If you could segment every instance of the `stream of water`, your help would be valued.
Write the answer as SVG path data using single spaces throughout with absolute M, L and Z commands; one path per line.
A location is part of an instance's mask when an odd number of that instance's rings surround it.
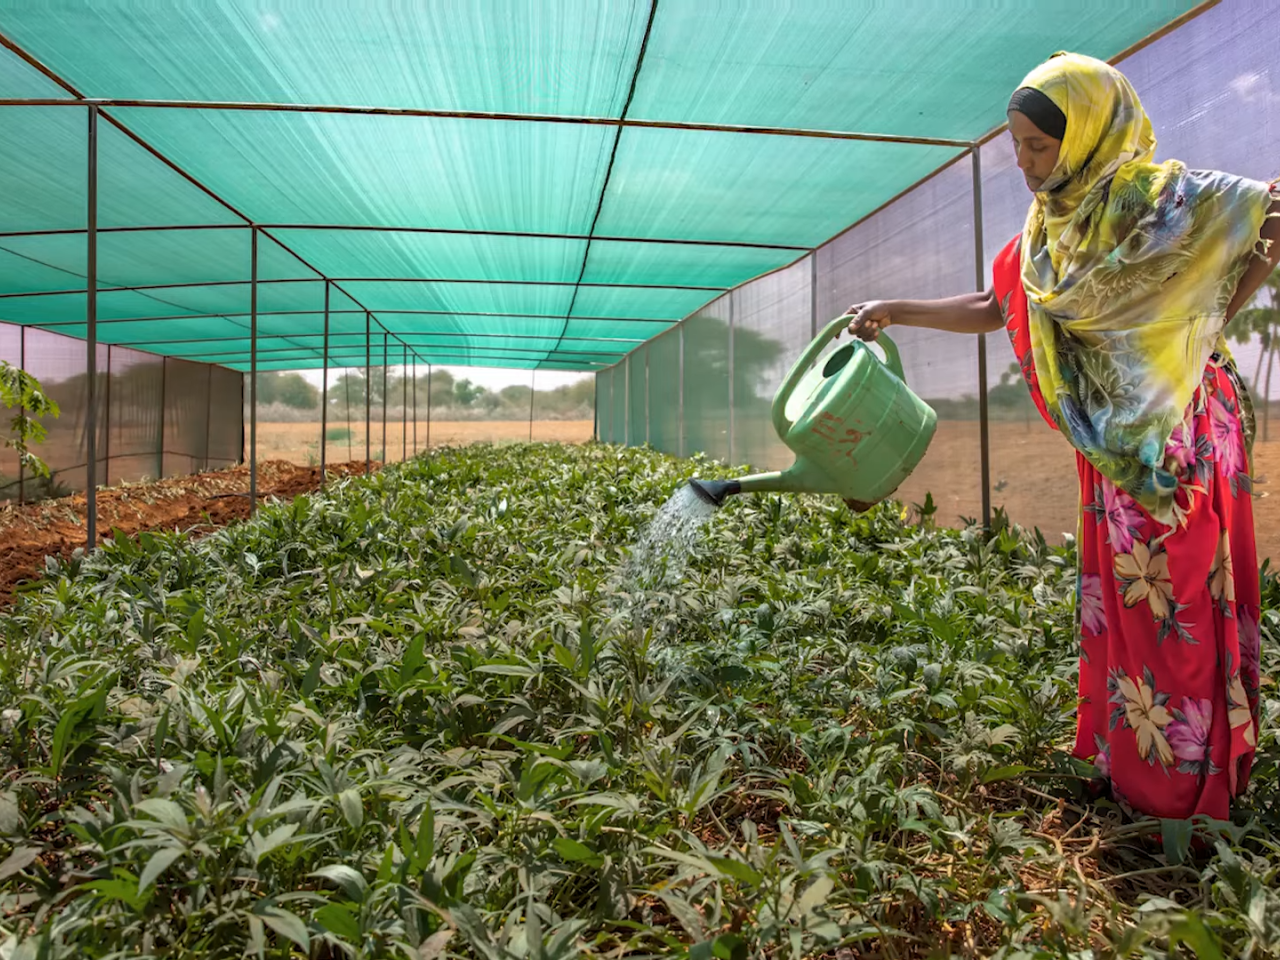
M 647 526 L 631 551 L 629 560 L 623 571 L 622 584 L 625 591 L 633 594 L 682 581 L 691 554 L 701 538 L 701 530 L 718 509 L 700 497 L 688 484 L 683 484 L 664 504 Z

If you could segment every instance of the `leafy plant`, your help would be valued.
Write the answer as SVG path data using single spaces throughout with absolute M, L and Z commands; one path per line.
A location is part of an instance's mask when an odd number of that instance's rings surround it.
M 0 360 L 0 402 L 8 409 L 19 409 L 10 421 L 10 436 L 5 439 L 5 447 L 14 449 L 22 465 L 36 476 L 49 477 L 49 470 L 46 464 L 30 450 L 30 446 L 37 445 L 46 439 L 47 431 L 43 424 L 33 417 L 51 416 L 57 418 L 60 412 L 58 404 L 44 392 L 38 380 L 22 369 Z
M 1280 956 L 1274 687 L 1263 689 L 1268 713 L 1251 789 L 1234 824 L 1125 822 L 1114 808 L 1086 800 L 1082 771 L 1069 759 L 1076 650 L 1071 631 L 1074 556 L 999 517 L 992 533 L 909 522 L 897 504 L 854 515 L 831 497 L 741 497 L 709 521 L 688 560 L 639 571 L 629 561 L 651 518 L 687 475 L 723 476 L 723 468 L 630 448 L 523 446 L 446 450 L 262 510 L 255 519 L 194 542 L 173 534 L 147 534 L 56 565 L 0 622 L 0 958 L 191 957 L 849 957 Z M 1264 674 L 1275 675 L 1280 585 L 1264 570 Z

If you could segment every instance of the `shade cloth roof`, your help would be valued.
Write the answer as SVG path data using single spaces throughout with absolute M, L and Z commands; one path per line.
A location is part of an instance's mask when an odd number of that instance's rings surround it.
M 362 365 L 371 329 L 376 363 L 389 343 L 389 360 L 586 371 L 607 366 L 728 288 L 793 261 L 955 158 L 1001 122 L 1008 95 L 1028 69 L 1058 48 L 1111 58 L 1195 9 L 1194 2 L 904 0 L 903 4 L 764 0 L 434 0 L 415 4 L 214 0 L 142 5 L 132 0 L 3 0 L 0 23 L 0 320 L 86 336 L 88 99 L 97 103 L 98 341 L 249 369 L 253 224 L 258 227 L 258 369 L 320 367 L 328 288 L 331 365 Z

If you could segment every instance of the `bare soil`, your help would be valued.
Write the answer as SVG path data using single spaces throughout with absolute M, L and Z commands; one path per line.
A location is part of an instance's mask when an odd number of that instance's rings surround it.
M 129 536 L 144 531 L 182 531 L 199 535 L 249 516 L 249 468 L 243 465 L 232 469 L 98 490 L 98 541 L 110 539 L 116 529 Z M 10 502 L 0 506 L 0 606 L 11 600 L 15 586 L 37 577 L 44 570 L 46 556 L 69 558 L 76 549 L 86 547 L 87 502 L 83 493 L 21 506 Z M 258 474 L 259 499 L 288 499 L 320 488 L 319 468 L 305 467 L 278 460 L 260 463 Z M 331 479 L 365 472 L 364 462 L 331 463 L 326 470 Z M 371 463 L 368 468 L 375 471 L 381 464 Z

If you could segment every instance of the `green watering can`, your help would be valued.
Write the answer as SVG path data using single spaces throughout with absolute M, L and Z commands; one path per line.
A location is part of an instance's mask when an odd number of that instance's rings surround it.
M 857 509 L 866 509 L 892 494 L 922 459 L 936 431 L 936 412 L 908 388 L 897 347 L 883 333 L 872 344 L 856 339 L 832 353 L 821 366 L 813 366 L 824 348 L 848 324 L 848 315 L 833 320 L 796 361 L 772 402 L 772 422 L 779 437 L 796 455 L 795 463 L 785 471 L 754 474 L 734 480 L 690 480 L 691 488 L 704 500 L 719 507 L 727 496 L 747 492 L 805 492 L 839 495 Z

